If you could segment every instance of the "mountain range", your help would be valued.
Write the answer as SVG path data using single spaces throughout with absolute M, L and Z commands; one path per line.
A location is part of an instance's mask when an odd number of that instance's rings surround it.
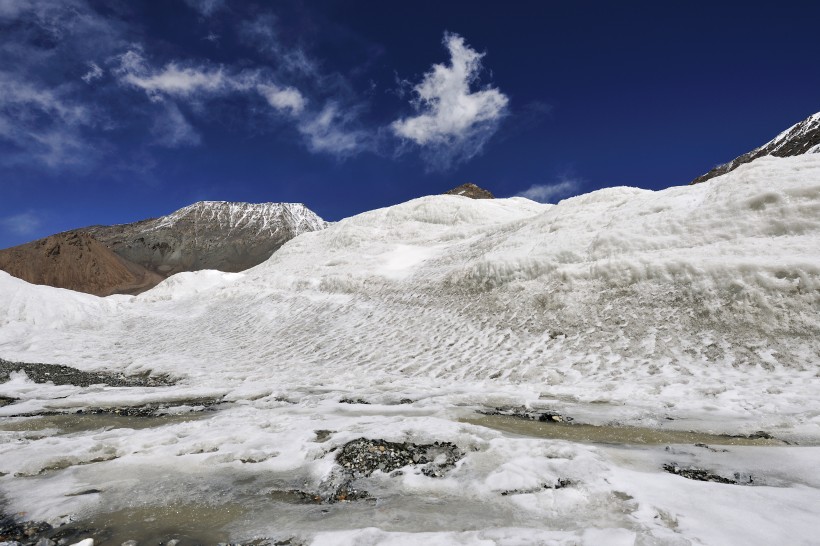
M 301 203 L 268 203 L 256 204 L 206 201 L 195 203 L 162 217 L 126 224 L 107 226 L 98 225 L 62 233 L 0 251 L 0 269 L 34 284 L 43 284 L 80 291 L 102 296 L 119 293 L 138 294 L 153 287 L 167 277 L 179 272 L 212 269 L 236 273 L 261 263 L 286 242 L 299 234 L 325 228 L 327 223 Z

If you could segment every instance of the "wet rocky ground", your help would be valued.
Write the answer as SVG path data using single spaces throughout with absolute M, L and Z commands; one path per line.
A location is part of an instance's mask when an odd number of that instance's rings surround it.
M 420 467 L 423 474 L 435 478 L 442 477 L 465 454 L 452 442 L 435 442 L 431 444 L 417 444 L 409 442 L 391 442 L 380 439 L 358 438 L 330 451 L 337 451 L 336 458 L 337 466 L 327 479 L 320 484 L 318 491 L 312 492 L 298 490 L 278 491 L 273 493 L 277 499 L 290 503 L 330 504 L 368 499 L 372 498 L 368 492 L 358 488 L 355 481 L 371 476 L 376 470 L 396 477 L 404 467 Z
M 479 410 L 480 414 L 492 416 L 502 416 L 511 417 L 533 421 L 552 423 L 568 423 L 573 421 L 573 418 L 561 414 L 551 410 L 540 411 L 532 410 L 522 406 L 505 406 L 492 409 Z
M 153 375 L 149 373 L 128 376 L 120 373 L 102 372 L 87 372 L 69 366 L 39 363 L 28 363 L 12 362 L 0 358 L 0 383 L 8 381 L 12 372 L 23 371 L 29 379 L 37 383 L 44 383 L 51 382 L 57 385 L 70 385 L 84 387 L 101 384 L 116 387 L 149 387 L 170 386 L 176 382 L 167 375 Z
M 725 484 L 746 485 L 755 485 L 754 477 L 748 474 L 734 473 L 733 478 L 729 478 L 721 476 L 706 469 L 690 466 L 681 466 L 675 463 L 663 464 L 664 471 L 679 476 L 696 481 L 713 482 Z

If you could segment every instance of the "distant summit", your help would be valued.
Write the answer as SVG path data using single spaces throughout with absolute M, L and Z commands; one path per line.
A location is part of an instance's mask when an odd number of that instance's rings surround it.
M 0 269 L 33 284 L 42 284 L 104 296 L 117 293 L 137 294 L 151 288 L 169 276 L 179 272 L 213 269 L 229 272 L 238 272 L 260 264 L 267 259 L 286 242 L 302 233 L 324 229 L 328 224 L 301 203 L 265 203 L 259 204 L 206 201 L 187 206 L 166 216 L 132 223 L 109 226 L 98 225 L 54 235 L 29 243 L 0 251 Z
M 0 251 L 0 268 L 10 274 L 33 284 L 41 284 L 104 296 L 119 293 L 138 293 L 154 286 L 162 281 L 163 277 L 119 256 L 99 242 L 90 234 L 79 231 L 69 231 Z
M 474 199 L 492 199 L 495 197 L 491 192 L 471 183 L 465 183 L 444 193 L 447 195 L 460 195 Z
M 192 204 L 163 217 L 126 224 L 107 226 L 94 226 L 83 229 L 120 256 L 164 276 L 180 272 L 207 269 L 236 272 L 250 268 L 266 260 L 285 243 L 299 234 L 325 228 L 327 223 L 301 203 L 266 203 L 258 204 L 216 201 L 204 201 Z
M 820 153 L 820 111 L 806 119 L 790 127 L 769 142 L 725 164 L 718 166 L 693 180 L 690 184 L 696 184 L 727 173 L 741 165 L 763 156 L 788 157 L 811 153 Z

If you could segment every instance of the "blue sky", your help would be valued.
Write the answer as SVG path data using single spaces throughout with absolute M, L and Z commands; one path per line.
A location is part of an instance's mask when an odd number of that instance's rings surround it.
M 678 185 L 772 138 L 775 134 L 820 109 L 820 73 L 817 69 L 819 4 L 815 2 L 571 2 L 567 1 L 447 2 L 168 0 L 161 1 L 0 0 L 0 248 L 89 224 L 121 223 L 162 215 L 198 200 L 303 202 L 329 221 L 474 181 L 499 196 L 525 194 L 546 202 L 616 184 L 655 189 Z

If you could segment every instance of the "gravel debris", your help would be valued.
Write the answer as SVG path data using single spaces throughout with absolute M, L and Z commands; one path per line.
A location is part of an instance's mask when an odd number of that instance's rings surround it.
M 663 469 L 667 472 L 692 480 L 727 484 L 744 485 L 754 485 L 754 477 L 748 474 L 734 473 L 734 479 L 727 478 L 713 473 L 705 469 L 694 467 L 683 467 L 674 463 L 663 464 Z
M 21 371 L 25 373 L 28 378 L 36 383 L 44 383 L 51 382 L 57 385 L 70 385 L 85 387 L 101 384 L 116 387 L 157 387 L 174 385 L 175 381 L 165 375 L 152 376 L 149 372 L 144 374 L 127 376 L 123 374 L 107 372 L 87 372 L 69 366 L 38 363 L 22 363 L 8 361 L 0 358 L 0 383 L 8 381 L 11 373 Z
M 551 410 L 543 411 L 535 411 L 522 406 L 503 406 L 487 410 L 479 410 L 479 413 L 486 415 L 496 415 L 513 417 L 533 421 L 559 423 L 563 422 L 566 423 L 573 421 L 573 418 L 565 416 Z

